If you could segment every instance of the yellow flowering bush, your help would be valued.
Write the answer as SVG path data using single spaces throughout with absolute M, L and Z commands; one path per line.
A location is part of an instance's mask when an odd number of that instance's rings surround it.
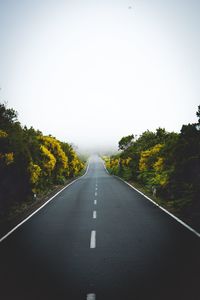
M 0 129 L 0 138 L 4 138 L 8 136 L 8 134 L 4 131 Z
M 15 153 L 12 152 L 4 154 L 4 157 L 6 165 L 9 165 L 14 162 L 14 154 Z
M 157 155 L 163 147 L 163 145 L 162 144 L 158 144 L 153 147 L 147 150 L 141 152 L 139 163 L 139 171 L 145 171 L 149 170 L 152 166 L 152 160 L 154 165 L 155 161 L 156 157 L 157 159 Z
M 118 167 L 119 165 L 119 163 L 120 159 L 118 158 L 113 158 L 115 159 L 111 159 L 110 162 L 110 168 Z
M 155 173 L 155 176 L 152 182 L 154 185 L 158 185 L 163 187 L 166 186 L 169 181 L 169 177 L 168 173 L 164 172 L 160 173 Z
M 163 157 L 158 157 L 157 161 L 156 161 L 153 165 L 154 170 L 158 172 L 158 171 L 162 171 L 164 166 L 164 161 Z
M 70 176 L 78 175 L 79 172 L 83 169 L 84 165 L 80 160 L 78 156 L 72 147 L 71 145 L 68 149 L 69 153 L 70 160 L 69 158 L 68 162 L 69 168 L 68 173 L 72 175 Z
M 129 157 L 127 158 L 121 159 L 121 162 L 122 166 L 127 166 L 128 167 L 131 160 L 131 158 Z
M 30 180 L 32 184 L 36 184 L 38 181 L 41 174 L 42 169 L 41 169 L 39 165 L 35 164 L 32 162 L 30 162 L 28 169 L 30 176 Z
M 54 169 L 56 164 L 56 159 L 52 153 L 43 145 L 41 145 L 40 148 L 43 159 L 42 161 L 43 169 L 45 170 L 45 174 L 49 176 Z
M 139 177 L 142 181 L 148 185 L 153 186 L 158 186 L 162 187 L 166 186 L 169 181 L 169 175 L 164 169 L 165 167 L 164 162 L 164 158 L 160 156 L 160 151 L 163 147 L 165 145 L 161 144 L 158 144 L 153 147 L 147 150 L 141 152 L 139 163 L 139 169 L 140 173 Z
M 54 164 L 54 167 L 57 167 L 57 169 L 66 169 L 68 166 L 68 159 L 65 153 L 62 149 L 59 141 L 54 138 L 50 136 L 40 136 L 39 139 L 42 142 L 43 146 L 41 147 L 45 147 L 48 151 L 49 155 L 48 153 L 49 157 L 51 153 L 51 156 L 52 154 L 55 160 L 54 161 L 52 157 L 50 161 L 52 164 L 52 165 Z M 53 163 L 55 162 L 55 164 Z
M 106 156 L 102 156 L 103 161 L 104 160 L 106 168 L 109 169 L 110 169 L 110 158 Z

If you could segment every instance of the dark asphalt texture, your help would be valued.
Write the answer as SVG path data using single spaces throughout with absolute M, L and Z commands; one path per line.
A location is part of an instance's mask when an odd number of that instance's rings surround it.
M 0 299 L 39 300 L 68 300 L 80 300 L 87 299 L 87 294 L 94 293 L 97 300 L 146 300 L 181 299 L 196 300 L 200 299 L 200 239 L 195 235 L 126 184 L 118 179 L 107 174 L 100 158 L 93 156 L 90 160 L 89 168 L 87 174 L 68 187 L 0 244 Z M 96 248 L 90 249 L 91 230 L 96 230 Z M 93 219 L 93 210 L 97 210 L 97 219 Z M 95 188 L 98 183 L 98 194 L 95 198 Z M 96 198 L 98 205 L 93 205 Z

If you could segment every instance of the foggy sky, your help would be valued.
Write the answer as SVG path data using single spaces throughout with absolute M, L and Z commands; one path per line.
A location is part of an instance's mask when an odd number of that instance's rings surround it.
M 180 0 L 163 1 L 159 0 L 122 1 L 112 0 L 84 0 L 46 0 L 42 1 L 16 0 L 0 1 L 0 102 L 7 101 L 9 106 L 17 110 L 22 125 L 32 126 L 36 129 L 40 129 L 45 134 L 52 134 L 61 140 L 70 142 L 76 145 L 81 149 L 88 149 L 108 147 L 117 148 L 118 141 L 123 136 L 131 134 L 140 134 L 147 129 L 154 130 L 160 126 L 170 131 L 179 131 L 183 124 L 196 122 L 195 114 L 200 103 L 199 99 L 200 75 L 200 45 L 199 41 L 200 31 L 200 2 L 192 0 L 188 1 Z

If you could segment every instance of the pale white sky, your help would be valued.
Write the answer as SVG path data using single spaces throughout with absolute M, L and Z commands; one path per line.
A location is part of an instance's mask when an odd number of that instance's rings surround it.
M 130 134 L 140 134 L 147 129 L 154 130 L 160 126 L 170 131 L 179 131 L 182 125 L 191 122 L 196 122 L 195 114 L 200 101 L 200 41 L 200 1 L 168 0 L 129 0 L 45 0 L 41 1 L 19 0 L 0 0 L 0 88 L 0 101 L 7 101 L 9 106 L 19 111 L 19 119 L 23 125 L 32 126 L 36 129 L 40 129 L 45 134 L 51 134 L 62 140 L 74 143 L 81 148 L 94 148 L 107 146 L 117 148 L 118 141 L 123 136 Z

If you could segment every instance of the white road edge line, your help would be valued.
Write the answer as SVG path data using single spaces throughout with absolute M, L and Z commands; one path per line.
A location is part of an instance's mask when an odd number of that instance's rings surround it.
M 119 179 L 129 186 L 130 187 L 139 193 L 151 202 L 156 206 L 158 207 L 167 214 L 178 222 L 186 228 L 193 233 L 198 237 L 200 237 L 200 233 L 198 232 L 190 226 L 183 221 L 177 217 L 161 206 L 154 201 L 143 193 L 134 187 L 132 185 L 121 178 L 119 176 L 113 175 L 113 177 L 115 177 Z M 107 169 L 103 160 L 102 159 L 102 163 L 107 173 L 110 175 L 110 174 Z
M 93 219 L 96 219 L 97 217 L 97 212 L 95 211 L 93 211 Z
M 27 221 L 39 211 L 51 201 L 59 194 L 64 190 L 74 183 L 82 178 L 86 175 L 87 175 L 89 168 L 89 162 L 88 162 L 86 170 L 86 172 L 81 176 L 70 183 L 63 188 L 52 197 L 48 200 L 41 206 L 26 218 L 21 222 L 13 228 L 6 234 L 2 237 L 0 239 L 0 243 L 4 240 L 16 230 Z
M 95 300 L 96 299 L 96 295 L 92 293 L 88 294 L 87 293 L 87 297 L 86 300 Z
M 90 247 L 92 249 L 96 248 L 96 231 L 92 230 L 91 232 Z
M 97 205 L 97 200 L 94 200 L 94 205 Z
M 174 219 L 182 225 L 193 233 L 198 237 L 200 237 L 200 233 L 198 232 L 183 221 L 168 211 L 157 203 L 155 202 L 150 198 L 140 191 L 134 187 L 132 185 L 121 178 L 117 176 L 113 176 L 119 179 L 129 186 L 130 187 L 139 193 L 151 202 L 156 206 L 160 208 L 163 211 Z

